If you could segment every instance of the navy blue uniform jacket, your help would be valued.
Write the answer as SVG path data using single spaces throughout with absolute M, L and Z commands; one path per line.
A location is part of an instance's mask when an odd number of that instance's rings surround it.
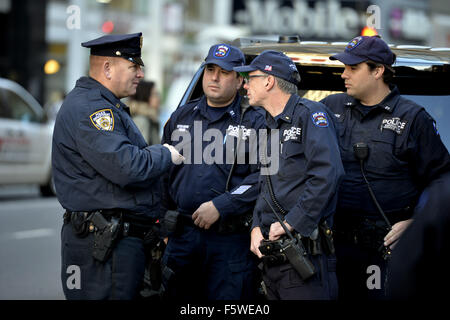
M 258 186 L 259 166 L 256 157 L 251 158 L 256 152 L 258 130 L 264 127 L 264 111 L 249 106 L 244 113 L 240 129 L 238 130 L 241 117 L 241 98 L 238 94 L 226 111 L 217 118 L 211 118 L 205 96 L 178 108 L 171 116 L 165 127 L 162 141 L 176 146 L 186 158 L 185 164 L 177 166 L 172 165 L 164 186 L 164 203 L 167 209 L 178 209 L 180 213 L 190 217 L 202 203 L 212 200 L 222 219 L 235 215 L 239 215 L 252 211 L 258 192 Z M 241 139 L 238 150 L 237 163 L 230 181 L 229 188 L 225 190 L 228 175 L 232 166 L 237 139 L 240 133 Z
M 346 175 L 340 187 L 339 196 L 338 211 L 342 211 L 363 216 L 379 218 L 380 216 L 371 198 L 361 173 L 359 161 L 354 156 L 353 145 L 358 142 L 365 142 L 369 148 L 369 154 L 364 166 L 368 179 L 380 205 L 389 217 L 389 213 L 394 214 L 405 211 L 411 214 L 422 189 L 436 177 L 450 169 L 450 157 L 438 134 L 434 121 L 424 108 L 411 101 L 400 96 L 398 89 L 393 87 L 391 93 L 381 102 L 365 111 L 359 102 L 346 94 L 338 94 L 329 96 L 322 101 L 335 114 L 339 135 L 340 148 Z
M 279 142 L 279 171 L 270 176 L 275 196 L 282 208 L 287 212 L 285 219 L 293 228 L 303 236 L 308 237 L 317 227 L 320 221 L 326 219 L 330 226 L 337 201 L 337 187 L 344 172 L 340 156 L 335 127 L 327 112 L 326 107 L 320 103 L 301 98 L 297 95 L 292 95 L 286 105 L 282 113 L 275 119 L 268 115 L 267 120 L 268 126 Z M 263 197 L 276 209 L 268 189 L 267 178 L 263 173 L 260 177 L 261 185 L 261 194 L 256 204 L 253 219 L 253 227 L 260 226 L 263 235 L 267 235 L 271 224 L 278 221 Z M 272 147 L 270 137 L 267 149 L 269 153 L 277 149 Z M 278 133 L 272 129 L 279 129 Z
M 157 181 L 160 175 L 168 169 L 171 162 L 171 155 L 168 149 L 160 145 L 148 146 L 130 117 L 128 107 L 124 104 L 109 90 L 92 78 L 82 77 L 77 82 L 75 87 L 67 96 L 57 116 L 53 135 L 52 158 L 52 169 L 58 199 L 64 208 L 71 211 L 84 211 L 121 208 L 140 214 L 157 216 L 160 194 Z

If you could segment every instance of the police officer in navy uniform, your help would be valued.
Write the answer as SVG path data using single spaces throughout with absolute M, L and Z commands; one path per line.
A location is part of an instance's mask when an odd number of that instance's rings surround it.
M 336 263 L 331 242 L 323 241 L 325 236 L 330 241 L 330 229 L 336 203 L 337 189 L 343 171 L 335 128 L 324 105 L 297 96 L 297 88 L 300 78 L 297 68 L 290 58 L 280 52 L 267 50 L 254 59 L 249 66 L 233 68 L 239 72 L 248 73 L 245 86 L 250 105 L 260 105 L 268 112 L 266 120 L 270 133 L 266 148 L 262 148 L 263 157 L 270 155 L 279 162 L 278 169 L 262 167 L 260 176 L 261 190 L 254 211 L 251 235 L 251 251 L 264 260 L 263 277 L 269 299 L 290 300 L 294 299 L 303 300 L 336 299 L 337 291 L 335 268 Z M 307 278 L 300 274 L 290 260 L 282 259 L 266 260 L 260 250 L 263 239 L 273 241 L 287 238 L 286 232 L 275 214 L 277 214 L 291 234 L 296 236 L 307 258 L 314 267 L 315 274 Z M 262 166 L 268 163 L 267 158 L 262 158 Z M 276 258 L 277 252 L 268 252 Z
M 143 76 L 141 54 L 142 38 L 140 33 L 123 35 L 109 35 L 81 44 L 91 50 L 89 77 L 81 77 L 66 98 L 57 116 L 53 134 L 52 169 L 58 200 L 66 211 L 61 234 L 62 242 L 62 267 L 61 274 L 63 289 L 67 299 L 130 299 L 135 298 L 143 279 L 145 265 L 144 240 L 155 236 L 152 227 L 159 212 L 159 191 L 157 185 L 159 176 L 167 170 L 173 161 L 180 163 L 183 159 L 172 146 L 153 145 L 149 147 L 131 119 L 128 107 L 119 100 L 135 93 L 138 82 Z
M 171 116 L 165 127 L 162 141 L 174 145 L 187 158 L 182 166 L 171 166 L 165 185 L 164 202 L 167 208 L 178 211 L 176 230 L 169 234 L 169 239 L 163 258 L 163 275 L 168 297 L 173 299 L 208 300 L 227 300 L 254 299 L 256 290 L 255 279 L 255 261 L 249 249 L 250 244 L 249 229 L 251 222 L 251 214 L 258 192 L 258 167 L 255 148 L 258 129 L 264 126 L 264 111 L 246 105 L 239 93 L 243 80 L 232 68 L 245 64 L 245 57 L 239 49 L 227 44 L 218 44 L 211 47 L 203 64 L 204 68 L 202 82 L 204 95 L 178 108 Z
M 400 236 L 410 223 L 414 208 L 424 187 L 444 172 L 448 171 L 450 164 L 448 151 L 443 144 L 437 131 L 435 122 L 423 107 L 402 97 L 392 82 L 394 71 L 392 67 L 396 57 L 387 44 L 379 36 L 372 37 L 360 36 L 351 40 L 343 52 L 334 55 L 329 59 L 341 61 L 345 66 L 342 76 L 345 82 L 346 93 L 328 96 L 322 102 L 330 108 L 336 116 L 339 135 L 341 154 L 346 174 L 339 191 L 339 199 L 335 219 L 335 239 L 338 267 L 340 299 L 383 299 L 385 295 L 386 261 Z M 363 157 L 357 150 L 365 149 Z

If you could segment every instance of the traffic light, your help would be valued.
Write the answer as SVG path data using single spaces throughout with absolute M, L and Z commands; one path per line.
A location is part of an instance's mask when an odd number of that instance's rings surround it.
M 113 32 L 114 28 L 114 23 L 111 21 L 106 21 L 102 24 L 102 28 L 101 28 L 103 33 L 109 34 Z

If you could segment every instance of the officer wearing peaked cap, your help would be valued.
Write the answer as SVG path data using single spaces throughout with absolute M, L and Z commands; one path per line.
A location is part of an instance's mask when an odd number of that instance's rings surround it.
M 340 187 L 337 208 L 335 216 L 335 238 L 340 299 L 384 299 L 385 297 L 386 260 L 396 250 L 395 242 L 412 221 L 412 215 L 422 190 L 429 184 L 450 169 L 450 156 L 436 129 L 435 122 L 422 106 L 401 96 L 398 89 L 393 84 L 395 55 L 384 41 L 378 37 L 359 36 L 350 41 L 343 52 L 334 55 L 329 59 L 341 61 L 345 67 L 341 77 L 345 80 L 346 93 L 329 96 L 322 101 L 337 115 L 337 125 L 339 133 L 341 154 L 346 174 Z M 374 265 L 379 266 L 378 280 L 370 285 L 368 268 Z M 366 150 L 363 154 L 357 150 Z
M 80 44 L 84 47 L 91 49 L 90 54 L 96 56 L 121 57 L 127 60 L 142 66 L 145 66 L 141 58 L 141 51 L 143 40 L 142 33 L 133 33 L 135 34 L 115 35 L 108 35 Z
M 135 93 L 137 84 L 143 77 L 141 54 L 142 38 L 140 33 L 125 35 L 109 35 L 81 44 L 91 50 L 89 77 L 81 77 L 64 101 L 57 116 L 54 129 L 52 151 L 52 170 L 58 199 L 65 211 L 61 235 L 62 245 L 62 267 L 61 274 L 63 289 L 67 299 L 135 299 L 143 279 L 145 264 L 144 244 L 157 242 L 155 221 L 158 217 L 159 196 L 157 178 L 168 169 L 171 162 L 180 163 L 182 158 L 172 146 L 153 145 L 149 147 L 131 119 L 128 107 L 119 100 Z

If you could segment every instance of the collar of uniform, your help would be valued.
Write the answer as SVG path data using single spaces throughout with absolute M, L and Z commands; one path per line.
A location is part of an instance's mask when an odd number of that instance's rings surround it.
M 301 98 L 297 94 L 292 94 L 289 99 L 281 114 L 277 117 L 279 121 L 283 121 L 287 123 L 291 123 L 292 121 L 295 108 Z M 267 123 L 270 128 L 276 128 L 278 127 L 278 123 L 268 112 L 267 115 Z
M 85 88 L 92 89 L 94 88 L 99 90 L 102 96 L 118 109 L 120 109 L 124 107 L 126 107 L 126 105 L 121 102 L 112 92 L 101 84 L 101 83 L 94 79 L 90 77 L 81 77 L 77 82 L 77 86 Z
M 239 122 L 240 118 L 241 110 L 241 97 L 238 93 L 235 98 L 231 104 L 227 107 L 227 111 L 223 114 L 229 114 L 232 119 L 236 122 Z M 198 107 L 199 108 L 197 108 L 202 115 L 204 117 L 211 121 L 216 121 L 220 119 L 221 118 L 215 119 L 210 119 L 209 114 L 207 111 L 208 106 L 209 107 L 207 103 L 206 96 L 203 96 L 199 102 Z
M 386 112 L 391 113 L 392 113 L 396 106 L 397 102 L 400 97 L 398 88 L 395 86 L 390 86 L 391 91 L 383 100 L 383 101 L 378 104 L 374 106 L 374 109 L 380 109 Z M 359 101 L 352 97 L 347 95 L 347 98 L 344 104 L 347 107 L 354 107 L 360 105 Z
M 395 86 L 390 86 L 391 91 L 383 100 L 378 106 L 382 109 L 387 112 L 392 113 L 400 97 L 399 91 L 397 87 Z

